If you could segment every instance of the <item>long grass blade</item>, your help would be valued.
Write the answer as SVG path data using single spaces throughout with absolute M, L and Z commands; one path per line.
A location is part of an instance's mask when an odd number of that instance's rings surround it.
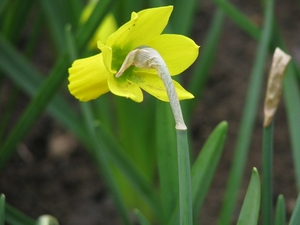
M 134 212 L 136 215 L 140 224 L 143 225 L 151 225 L 151 224 L 147 218 L 137 209 L 135 209 Z
M 91 104 L 87 102 L 88 103 L 81 103 L 80 105 L 83 113 L 85 124 L 86 129 L 88 133 L 91 144 L 93 156 L 96 158 L 96 165 L 97 169 L 101 172 L 105 179 L 114 200 L 114 202 L 122 218 L 125 225 L 131 225 L 130 221 L 125 204 L 120 193 L 120 189 L 115 180 L 112 172 L 111 165 L 111 161 L 107 160 L 108 158 L 105 152 L 108 152 L 107 148 L 104 143 L 100 141 L 95 129 L 95 120 L 92 109 Z M 66 40 L 68 44 L 69 60 L 74 61 L 77 57 L 77 52 L 75 48 L 75 42 L 72 35 L 70 26 L 66 26 Z
M 66 73 L 66 69 L 69 65 L 68 60 L 66 54 L 62 54 L 57 63 L 46 80 L 40 87 L 35 96 L 26 110 L 24 114 L 20 120 L 16 125 L 11 134 L 2 147 L 0 154 L 0 168 L 2 168 L 6 162 L 13 153 L 16 146 L 19 142 L 28 132 L 36 120 L 36 119 L 43 111 L 55 95 L 57 91 L 65 79 Z M 84 37 L 79 36 L 78 39 L 80 42 L 79 48 L 84 49 L 83 43 L 87 43 L 93 32 L 90 28 L 98 21 L 91 21 L 91 18 L 87 22 L 87 28 L 81 30 L 88 32 L 84 34 Z M 95 9 L 99 10 L 96 16 L 96 12 L 93 12 L 91 17 L 92 17 L 96 20 L 103 17 L 106 9 L 113 1 L 101 1 L 102 5 L 98 3 Z M 7 60 L 10 64 L 15 61 L 12 53 L 10 60 Z M 8 68 L 8 73 L 11 74 L 10 69 L 17 68 L 16 64 Z M 83 130 L 82 136 L 86 141 L 86 135 Z M 66 119 L 69 115 L 64 114 Z M 1 55 L 5 60 L 5 56 Z M 22 63 L 26 63 L 23 59 Z M 3 68 L 6 64 L 2 64 Z M 5 45 L 0 46 L 5 48 Z M 30 67 L 26 64 L 27 68 Z M 86 142 L 88 146 L 90 144 Z M 19 74 L 23 74 L 22 72 Z
M 196 4 L 199 2 L 196 0 L 188 0 L 184 1 L 180 0 L 174 0 L 172 4 L 174 5 L 174 10 L 170 19 L 171 25 L 174 33 L 177 33 L 187 35 L 191 32 L 194 17 L 196 10 Z
M 261 33 L 259 27 L 254 24 L 251 20 L 249 20 L 247 16 L 246 16 L 241 12 L 233 5 L 227 0 L 214 0 L 214 2 L 220 9 L 224 10 L 224 11 L 228 17 L 229 17 L 238 25 L 250 35 L 255 39 L 261 38 L 260 37 Z
M 2 0 L 0 3 L 0 14 L 1 16 L 2 12 L 6 5 L 8 1 L 9 0 Z
M 297 198 L 296 203 L 293 210 L 289 224 L 290 225 L 296 225 L 300 224 L 300 193 Z
M 107 156 L 111 159 L 113 163 L 124 175 L 130 183 L 135 191 L 135 193 L 141 196 L 147 203 L 154 214 L 158 219 L 160 214 L 161 216 L 161 211 L 157 194 L 153 186 L 145 176 L 138 168 L 132 160 L 128 156 L 126 153 L 118 143 L 118 142 L 108 130 L 100 122 L 97 127 L 97 135 L 100 141 L 106 146 L 107 152 Z
M 292 158 L 295 160 L 296 174 L 296 178 L 298 190 L 300 190 L 300 161 L 300 141 L 295 134 L 299 133 L 300 125 L 300 121 L 297 115 L 300 115 L 300 106 L 297 104 L 300 102 L 300 98 L 298 93 L 300 93 L 299 88 L 297 84 L 296 77 L 300 77 L 299 69 L 293 61 L 289 64 L 293 64 L 292 69 L 288 69 L 287 74 L 291 74 L 286 76 L 285 80 L 283 89 L 285 102 L 287 102 L 287 106 L 286 109 L 288 118 L 289 128 L 291 135 L 291 141 L 293 148 L 293 154 L 296 156 Z M 233 6 L 226 0 L 215 0 L 215 3 L 224 10 L 229 17 L 238 25 L 243 29 L 249 33 L 253 38 L 257 39 L 261 36 L 261 32 L 255 24 L 241 12 Z M 272 41 L 271 43 L 272 47 L 272 52 L 275 47 L 279 47 L 286 51 L 287 49 L 278 28 L 274 21 L 274 32 L 272 36 Z M 245 20 L 245 24 L 249 24 L 245 26 L 239 22 Z M 293 103 L 297 103 L 294 108 Z M 238 16 L 231 16 L 235 14 Z M 239 19 L 240 17 L 244 19 Z
M 167 105 L 161 102 L 157 102 L 156 106 L 156 144 L 158 169 L 160 189 L 161 203 L 162 204 L 164 221 L 169 221 L 171 215 L 175 208 L 178 201 L 179 190 L 178 187 L 178 173 L 177 152 L 173 150 L 176 149 L 176 135 L 173 129 L 175 125 L 169 105 Z
M 16 209 L 12 206 L 8 204 L 6 204 L 5 207 L 5 221 L 7 224 L 16 225 L 36 225 L 36 221 L 29 217 L 23 213 Z
M 222 122 L 215 128 L 206 141 L 199 154 L 192 166 L 191 174 L 192 182 L 192 191 L 193 211 L 194 221 L 197 221 L 196 216 L 198 219 L 198 214 L 200 210 L 210 186 L 213 177 L 219 162 L 225 141 L 228 128 L 228 122 Z M 178 223 L 178 217 L 176 216 L 179 209 L 177 200 L 176 208 L 173 212 L 171 219 L 168 223 L 169 225 L 173 225 Z
M 127 210 L 121 195 L 120 196 L 120 191 L 112 173 L 111 166 L 111 161 L 106 159 L 108 159 L 106 152 L 110 151 L 104 144 L 104 143 L 100 141 L 96 132 L 95 133 L 94 121 L 92 112 L 91 107 L 89 103 L 82 103 L 81 106 L 83 113 L 85 121 L 90 138 L 91 143 L 94 150 L 94 155 L 98 163 L 96 165 L 98 169 L 104 176 L 117 208 L 125 225 L 130 225 L 132 224 L 127 213 Z
M 57 52 L 59 52 L 65 49 L 66 43 L 64 33 L 64 29 L 65 25 L 68 21 L 68 15 L 70 11 L 66 6 L 66 1 L 52 0 L 51 1 L 45 0 L 40 0 L 41 5 L 48 22 L 50 30 L 56 45 Z
M 5 197 L 2 193 L 0 196 L 0 225 L 4 225 L 5 219 Z
M 207 80 L 209 76 L 209 71 L 213 64 L 222 29 L 224 20 L 224 14 L 222 10 L 218 9 L 214 15 L 213 20 L 211 25 L 204 43 L 200 50 L 200 56 L 196 63 L 191 80 L 189 83 L 189 87 L 188 89 L 195 97 L 195 99 L 188 101 L 182 101 L 182 107 L 184 111 L 184 115 L 185 115 L 187 119 L 191 118 L 192 113 L 196 105 L 197 101 L 201 95 L 205 87 Z
M 220 159 L 222 154 L 228 128 L 228 123 L 224 121 L 219 124 L 212 132 L 202 148 L 199 155 L 196 159 L 192 167 L 192 176 L 193 198 L 193 204 L 194 216 L 196 216 L 199 212 L 203 203 L 207 193 Z
M 283 195 L 279 195 L 277 200 L 275 216 L 275 223 L 273 224 L 278 225 L 286 225 L 286 209 L 285 200 Z
M 246 194 L 242 207 L 237 224 L 238 225 L 257 225 L 258 218 L 259 214 L 260 202 L 260 181 L 258 172 L 256 168 L 254 168 L 252 172 L 251 178 Z
M 289 126 L 291 142 L 292 147 L 294 164 L 295 170 L 296 182 L 298 190 L 300 190 L 300 141 L 299 137 L 300 129 L 300 117 L 299 119 L 300 111 L 300 92 L 297 78 L 296 77 L 295 71 L 292 65 L 290 65 L 287 70 L 283 85 L 283 93 L 284 101 L 286 106 L 288 122 Z

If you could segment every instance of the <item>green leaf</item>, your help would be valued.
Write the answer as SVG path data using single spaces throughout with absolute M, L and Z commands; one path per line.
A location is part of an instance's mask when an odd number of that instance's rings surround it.
M 31 218 L 27 216 L 23 213 L 11 206 L 12 205 L 6 204 L 5 207 L 5 221 L 7 224 L 14 225 L 36 225 L 36 221 Z
M 174 5 L 174 9 L 171 18 L 170 16 L 170 20 L 172 27 L 173 32 L 176 33 L 187 35 L 191 32 L 193 21 L 196 10 L 196 6 L 198 2 L 197 0 L 190 0 L 186 1 L 178 0 L 173 0 L 172 4 Z
M 192 191 L 193 211 L 194 217 L 197 217 L 199 211 L 203 203 L 207 193 L 220 158 L 222 153 L 226 138 L 226 134 L 228 129 L 228 123 L 225 121 L 223 121 L 215 128 L 206 141 L 194 163 L 192 166 L 191 174 L 192 182 Z M 178 200 L 177 202 L 176 207 L 168 224 L 173 225 L 177 223 L 178 221 L 177 213 L 179 209 L 178 206 Z
M 291 65 L 289 65 L 284 79 L 283 88 L 283 95 L 286 107 L 287 113 L 288 123 L 290 132 L 290 136 L 292 148 L 293 157 L 295 172 L 296 182 L 298 190 L 300 190 L 300 140 L 299 136 L 300 128 L 300 117 L 299 119 L 300 111 L 300 93 L 299 86 L 294 67 Z
M 97 165 L 96 163 L 97 168 L 103 175 L 105 179 L 116 206 L 125 225 L 130 225 L 132 224 L 127 213 L 127 210 L 121 195 L 120 194 L 120 188 L 116 183 L 116 181 L 113 176 L 110 164 L 113 163 L 109 159 L 107 153 L 110 149 L 100 140 L 95 128 L 95 123 L 90 103 L 86 102 L 80 104 L 83 112 L 85 122 L 90 139 L 91 144 L 94 151 L 94 157 L 96 157 Z
M 56 46 L 57 52 L 61 52 L 65 47 L 66 43 L 65 41 L 64 30 L 65 25 L 68 21 L 66 17 L 68 14 L 70 10 L 67 10 L 65 3 L 65 1 L 51 0 L 52 1 L 45 0 L 41 0 L 40 2 L 43 10 L 48 22 L 49 27 L 51 32 L 50 33 L 56 43 Z
M 215 128 L 206 141 L 199 154 L 192 167 L 192 176 L 193 198 L 193 206 L 194 216 L 196 216 L 200 210 L 205 198 L 217 167 L 222 153 L 226 138 L 228 127 L 228 122 L 222 122 Z
M 297 200 L 293 211 L 291 217 L 289 224 L 290 225 L 299 225 L 300 223 L 300 193 L 297 198 Z
M 2 193 L 0 196 L 0 225 L 4 225 L 5 219 L 5 197 Z
M 256 168 L 254 168 L 252 172 L 251 180 L 250 181 L 246 194 L 242 207 L 238 220 L 237 225 L 256 225 L 258 220 L 259 211 L 260 205 L 260 193 L 261 195 L 260 186 L 260 180 L 258 172 Z
M 179 189 L 178 188 L 178 168 L 176 146 L 176 137 L 174 129 L 175 125 L 172 113 L 170 107 L 165 103 L 157 101 L 156 106 L 156 138 L 157 148 L 156 146 L 157 154 L 157 158 L 160 190 L 161 202 L 163 210 L 162 214 L 163 214 L 164 221 L 169 221 L 172 214 L 175 209 L 178 202 Z M 166 222 L 163 223 L 166 224 Z
M 257 39 L 260 37 L 261 33 L 259 27 L 251 20 L 244 14 L 240 11 L 233 5 L 227 0 L 214 0 L 214 3 L 227 14 L 228 17 L 232 19 L 232 20 L 250 35 L 256 39 Z
M 134 212 L 135 213 L 140 224 L 141 225 L 150 225 L 150 223 L 148 219 L 137 209 L 135 209 Z
M 135 163 L 126 153 L 122 148 L 115 137 L 103 126 L 101 122 L 97 121 L 96 129 L 98 140 L 106 147 L 101 150 L 107 152 L 105 153 L 112 162 L 124 175 L 131 184 L 136 194 L 141 196 L 148 204 L 150 208 L 157 217 L 159 219 L 160 219 L 159 215 L 161 215 L 161 211 L 158 199 L 157 194 L 153 186 L 145 176 L 138 168 Z
M 33 87 L 34 93 L 28 90 L 32 95 L 36 94 L 20 120 L 13 129 L 11 134 L 4 144 L 1 146 L 2 150 L 0 153 L 0 170 L 13 153 L 15 149 L 15 147 L 29 131 L 35 122 L 37 117 L 44 111 L 46 107 L 54 97 L 56 93 L 59 89 L 66 77 L 66 71 L 69 65 L 69 62 L 66 53 L 60 55 L 56 64 L 43 84 L 39 88 L 37 82 Z M 17 57 L 16 51 L 12 47 L 6 48 L 7 46 L 5 43 L 4 38 L 0 39 L 0 48 L 1 52 L 0 57 L 0 66 L 6 70 L 8 75 L 14 75 L 21 85 L 23 83 L 19 80 L 25 80 L 24 71 L 19 70 L 19 65 L 28 69 L 26 75 L 30 76 L 30 71 L 35 71 L 25 59 L 21 57 Z M 106 11 L 113 1 L 105 0 L 98 3 L 89 19 L 79 32 L 77 39 L 79 49 L 84 49 L 84 44 L 88 42 L 93 33 L 92 29 L 97 27 L 98 23 L 98 19 L 103 19 Z M 55 114 L 60 121 L 67 122 L 72 128 L 72 124 L 78 124 L 77 122 L 81 123 L 81 121 L 76 119 L 70 120 L 70 117 L 75 114 L 67 114 L 63 111 L 59 111 L 59 105 L 55 110 Z M 85 131 L 78 126 L 74 131 L 78 131 L 79 137 L 83 139 L 84 143 L 88 146 L 91 146 L 87 139 Z M 69 107 L 64 106 L 67 111 L 72 111 Z M 6 54 L 2 54 L 2 49 L 4 49 Z M 37 81 L 36 76 L 32 80 Z M 10 66 L 5 65 L 7 61 Z M 63 104 L 61 104 L 62 108 Z
M 275 216 L 275 225 L 286 225 L 286 211 L 285 200 L 283 195 L 279 195 L 277 201 Z

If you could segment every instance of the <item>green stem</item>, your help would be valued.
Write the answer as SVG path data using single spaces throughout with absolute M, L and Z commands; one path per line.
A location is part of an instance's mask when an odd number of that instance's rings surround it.
M 182 112 L 177 94 L 175 88 L 175 87 L 167 67 L 166 64 L 160 54 L 155 50 L 149 47 L 145 47 L 143 46 L 132 51 L 127 55 L 121 67 L 117 73 L 116 72 L 116 77 L 121 77 L 124 71 L 132 65 L 141 68 L 148 69 L 152 68 L 157 70 L 158 75 L 164 83 L 176 125 L 177 142 L 178 162 L 179 193 L 180 225 L 192 225 L 192 200 L 191 183 L 190 166 L 188 144 L 187 132 L 187 128 L 184 122 Z
M 179 204 L 180 216 L 180 225 L 191 225 L 192 223 L 192 192 L 191 183 L 190 164 L 188 143 L 187 130 L 176 130 L 177 140 L 178 163 L 178 167 L 179 189 L 179 200 L 180 206 Z
M 274 125 L 274 121 L 272 121 L 270 125 L 266 127 L 264 127 L 263 134 L 263 139 L 262 160 L 262 224 L 273 224 L 272 221 L 272 209 L 273 203 L 272 196 L 273 192 L 272 183 L 272 179 L 273 157 L 273 137 Z

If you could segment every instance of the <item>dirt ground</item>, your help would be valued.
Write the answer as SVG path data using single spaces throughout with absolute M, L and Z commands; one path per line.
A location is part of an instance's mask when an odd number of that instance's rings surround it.
M 62 225 L 77 225 L 88 224 L 92 225 L 107 224 L 115 225 L 120 223 L 112 202 L 105 187 L 86 152 L 76 139 L 52 120 L 46 113 L 38 121 L 37 125 L 19 147 L 17 152 L 12 158 L 1 173 L 0 186 L 0 192 L 6 195 L 7 202 L 34 218 L 44 214 L 54 215 Z M 219 44 L 217 57 L 205 90 L 198 104 L 191 127 L 192 132 L 193 146 L 196 152 L 200 149 L 207 137 L 218 123 L 224 120 L 229 122 L 229 131 L 223 155 L 219 166 L 203 208 L 199 216 L 202 224 L 216 224 L 220 209 L 229 169 L 231 165 L 233 153 L 252 66 L 256 52 L 257 43 L 244 32 L 235 26 L 227 17 L 224 23 L 223 34 Z M 285 113 L 284 103 L 281 103 L 277 113 L 275 122 L 274 165 L 274 201 L 279 194 L 285 194 L 288 216 L 290 216 L 297 196 L 288 130 L 287 119 Z M 300 5 L 292 0 L 277 0 L 276 5 L 276 17 L 287 43 L 290 53 L 299 64 L 300 60 Z M 264 93 L 262 93 L 252 141 L 240 196 L 242 200 L 250 178 L 251 168 L 256 167 L 261 170 L 262 123 L 263 119 L 262 108 Z M 198 10 L 193 32 L 193 39 L 204 48 L 203 44 L 215 7 L 210 1 L 201 1 Z M 263 19 L 260 1 L 240 1 L 236 0 L 232 2 L 258 24 L 262 23 Z M 15 115 L 20 114 L 29 99 L 18 103 L 19 112 Z M 270 65 L 271 54 L 266 69 L 266 72 Z M 9 89 L 9 82 L 5 81 L 8 89 Z M 237 209 L 235 216 L 239 213 Z

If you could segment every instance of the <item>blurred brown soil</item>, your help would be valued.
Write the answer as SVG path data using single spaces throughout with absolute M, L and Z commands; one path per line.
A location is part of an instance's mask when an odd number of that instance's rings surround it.
M 112 202 L 103 182 L 84 149 L 73 136 L 53 121 L 46 113 L 38 121 L 35 127 L 24 141 L 19 146 L 17 151 L 1 173 L 0 186 L 0 192 L 6 195 L 7 202 L 34 218 L 44 214 L 54 215 L 62 225 L 71 225 L 88 224 L 92 225 L 105 224 L 121 224 L 116 213 Z M 219 122 L 226 120 L 229 124 L 228 136 L 222 158 L 203 208 L 199 216 L 202 224 L 216 224 L 220 209 L 230 167 L 232 163 L 233 154 L 250 76 L 256 52 L 257 42 L 237 27 L 227 17 L 224 22 L 223 34 L 219 44 L 217 56 L 209 78 L 207 86 L 198 104 L 191 127 L 195 155 L 199 150 L 213 129 Z M 276 115 L 275 125 L 274 164 L 274 201 L 280 193 L 286 197 L 288 217 L 292 211 L 297 195 L 286 114 L 283 101 L 280 106 Z M 289 50 L 296 62 L 300 62 L 300 5 L 292 0 L 277 0 L 276 5 L 276 17 L 285 39 Z M 264 96 L 262 92 L 249 154 L 238 204 L 239 208 L 249 181 L 252 167 L 257 167 L 261 172 L 262 121 L 262 105 Z M 199 6 L 193 32 L 193 38 L 204 49 L 203 45 L 215 8 L 211 1 L 202 1 Z M 233 3 L 260 26 L 263 20 L 260 0 L 242 1 L 234 0 Z M 16 120 L 28 101 L 25 97 L 17 105 Z M 266 67 L 266 76 L 270 64 L 271 54 Z M 240 211 L 235 210 L 235 218 Z M 47 62 L 45 70 L 49 69 Z M 2 96 L 0 106 L 4 101 Z M 9 90 L 9 82 L 5 81 L 8 85 Z

